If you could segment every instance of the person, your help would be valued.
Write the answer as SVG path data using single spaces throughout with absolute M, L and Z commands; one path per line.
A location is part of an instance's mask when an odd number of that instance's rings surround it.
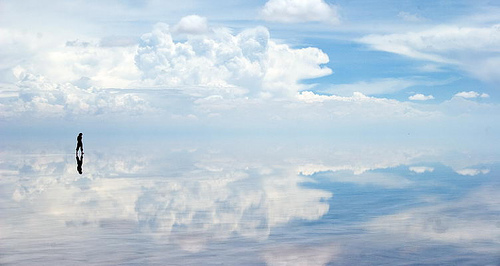
M 83 145 L 82 138 L 83 134 L 81 133 L 80 132 L 77 138 L 77 142 L 76 153 L 78 153 L 78 150 L 81 149 L 81 154 L 84 154 L 83 149 Z
M 77 154 L 76 156 L 77 166 L 77 172 L 80 174 L 84 173 L 83 172 L 82 168 L 83 162 L 83 152 L 80 156 L 79 158 Z

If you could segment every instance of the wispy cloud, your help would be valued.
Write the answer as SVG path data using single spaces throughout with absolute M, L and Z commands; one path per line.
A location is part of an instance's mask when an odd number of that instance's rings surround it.
M 500 201 L 500 197 L 490 188 L 481 188 L 471 193 L 465 198 L 457 202 L 441 202 L 431 206 L 411 209 L 400 213 L 379 217 L 368 223 L 365 227 L 373 233 L 381 233 L 387 236 L 387 234 L 395 238 L 412 239 L 450 243 L 476 243 L 479 241 L 487 244 L 485 249 L 476 251 L 490 253 L 488 252 L 498 253 L 499 249 L 497 243 L 500 236 L 497 221 L 491 218 L 498 210 L 497 205 Z M 463 246 L 466 248 L 475 248 L 474 244 Z
M 338 258 L 342 250 L 339 245 L 331 244 L 327 244 L 325 245 L 316 246 L 304 245 L 279 245 L 265 250 L 262 255 L 267 265 L 273 266 L 284 265 L 301 265 L 305 266 L 326 265 L 330 262 Z
M 438 26 L 422 31 L 414 31 L 405 33 L 387 34 L 382 35 L 376 34 L 368 35 L 357 40 L 367 45 L 373 49 L 398 54 L 417 59 L 456 66 L 468 72 L 478 78 L 487 81 L 497 80 L 500 75 L 498 71 L 500 63 L 500 59 L 497 55 L 500 45 L 500 36 L 499 25 L 495 25 L 480 27 L 461 27 L 453 25 Z
M 332 85 L 324 89 L 319 89 L 322 92 L 345 96 L 350 95 L 356 91 L 365 95 L 370 95 L 391 94 L 397 92 L 416 86 L 424 86 L 428 87 L 447 84 L 452 82 L 456 79 L 447 79 L 435 81 L 429 80 L 419 77 L 407 77 L 403 78 L 384 78 L 365 81 L 361 81 L 348 84 L 340 84 Z
M 420 17 L 419 15 L 403 11 L 402 11 L 398 13 L 398 17 L 404 20 L 404 21 L 411 22 L 419 22 L 424 21 L 424 18 Z

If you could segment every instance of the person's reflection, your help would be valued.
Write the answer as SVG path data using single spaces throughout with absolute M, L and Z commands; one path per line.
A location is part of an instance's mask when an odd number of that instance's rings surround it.
M 82 168 L 83 162 L 83 152 L 80 156 L 79 158 L 77 154 L 76 156 L 77 166 L 77 170 L 79 174 L 82 174 L 83 172 Z

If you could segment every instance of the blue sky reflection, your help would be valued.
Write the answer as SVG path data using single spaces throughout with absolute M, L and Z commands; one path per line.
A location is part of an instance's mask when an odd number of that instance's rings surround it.
M 153 264 L 172 263 L 220 263 L 277 264 L 287 262 L 313 265 L 386 263 L 399 264 L 430 259 L 438 253 L 443 264 L 464 261 L 494 263 L 499 250 L 499 198 L 495 192 L 499 184 L 495 177 L 500 166 L 491 153 L 469 160 L 441 148 L 374 145 L 351 145 L 347 148 L 329 144 L 300 145 L 282 142 L 273 144 L 230 141 L 187 142 L 176 140 L 143 142 L 139 145 L 113 147 L 104 140 L 98 148 L 85 154 L 82 175 L 77 173 L 75 159 L 55 145 L 43 144 L 3 149 L 1 159 L 2 182 L 0 186 L 2 238 L 2 263 L 51 263 L 63 259 L 69 263 L 124 263 L 128 260 Z M 463 154 L 473 154 L 472 150 L 462 149 Z M 92 258 L 84 257 L 86 252 L 93 254 Z M 105 250 L 116 255 L 110 257 Z

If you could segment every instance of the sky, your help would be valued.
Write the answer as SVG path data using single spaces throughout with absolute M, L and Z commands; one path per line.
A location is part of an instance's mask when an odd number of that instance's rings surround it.
M 500 112 L 500 3 L 496 1 L 396 1 L 338 0 L 200 1 L 194 0 L 172 1 L 140 0 L 116 1 L 0 1 L 0 133 L 75 131 L 96 132 L 235 132 L 242 133 L 297 132 L 304 133 L 378 135 L 390 134 L 446 136 L 460 134 L 481 138 L 498 135 Z

